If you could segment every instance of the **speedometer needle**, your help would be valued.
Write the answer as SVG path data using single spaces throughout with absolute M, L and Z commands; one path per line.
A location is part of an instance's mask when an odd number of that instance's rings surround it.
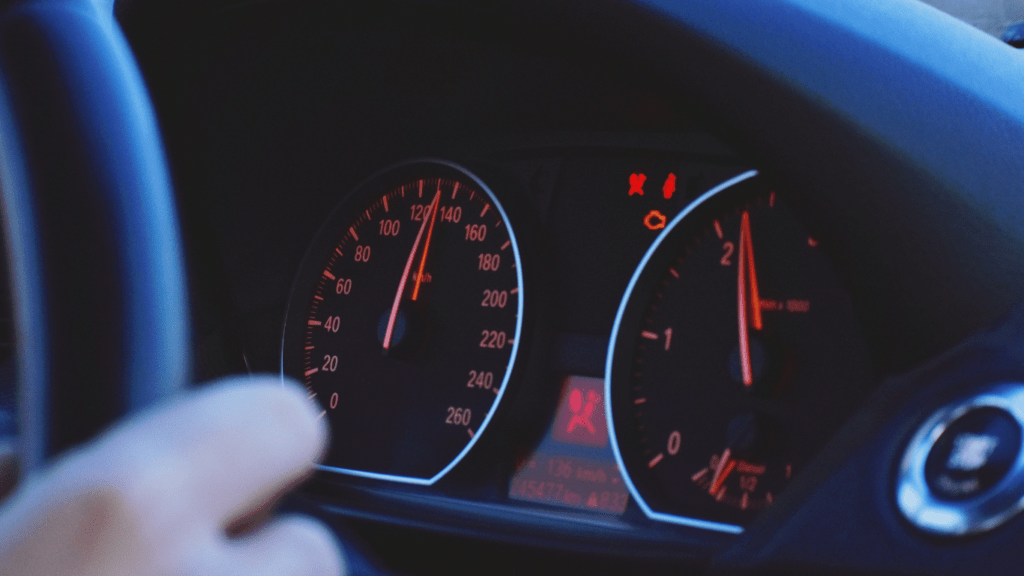
M 753 325 L 756 330 L 761 330 L 762 326 L 761 311 L 751 235 L 749 213 L 745 210 L 742 215 L 739 245 L 738 268 L 738 313 L 739 335 L 739 348 L 743 382 L 745 386 L 751 386 L 753 382 L 753 373 L 750 354 L 747 314 L 747 271 L 750 276 L 750 306 L 753 317 Z
M 419 266 L 413 293 L 411 297 L 413 301 L 417 300 L 420 287 L 423 277 L 425 264 L 430 246 L 437 210 L 432 208 L 431 213 L 430 224 L 427 232 L 427 236 L 424 247 Z M 435 202 L 437 201 L 435 197 Z
M 428 223 L 425 215 L 414 242 L 403 271 L 393 303 L 385 333 L 383 344 L 384 350 L 388 350 L 390 346 L 395 324 L 397 317 L 400 303 L 418 247 Z M 433 215 L 436 210 L 441 193 L 440 188 L 429 206 L 431 214 L 431 228 L 433 221 Z

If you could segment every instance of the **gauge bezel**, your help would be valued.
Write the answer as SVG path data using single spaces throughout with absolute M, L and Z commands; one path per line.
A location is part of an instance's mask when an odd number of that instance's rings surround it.
M 633 294 L 649 263 L 665 241 L 685 218 L 714 197 L 740 183 L 756 177 L 759 173 L 755 169 L 740 174 L 714 187 L 702 195 L 677 215 L 673 219 L 652 243 L 634 272 L 619 305 L 613 326 L 605 366 L 605 411 L 613 454 L 624 481 L 634 501 L 648 518 L 655 521 L 726 533 L 737 534 L 743 531 L 742 526 L 655 511 L 648 503 L 637 488 L 631 477 L 620 449 L 613 414 L 614 399 L 612 383 L 616 356 L 621 356 L 619 333 Z
M 525 302 L 524 274 L 520 246 L 512 223 L 500 199 L 483 180 L 464 166 L 447 160 L 435 158 L 417 158 L 393 165 L 374 173 L 352 189 L 327 216 L 310 243 L 301 261 L 289 294 L 282 329 L 279 365 L 279 374 L 282 384 L 290 377 L 288 355 L 291 340 L 296 340 L 296 327 L 301 326 L 305 318 L 306 307 L 297 305 L 297 299 L 312 295 L 316 275 L 308 273 L 320 264 L 314 265 L 334 249 L 323 239 L 337 228 L 344 231 L 347 213 L 357 214 L 365 207 L 361 205 L 375 194 L 384 194 L 393 187 L 409 180 L 426 177 L 455 176 L 469 180 L 482 192 L 488 196 L 506 227 L 514 256 L 516 279 L 518 290 L 514 341 L 499 389 L 486 415 L 470 440 L 450 463 L 429 478 L 375 472 L 317 464 L 315 469 L 332 474 L 422 486 L 432 486 L 464 460 L 485 434 L 504 398 L 519 358 L 523 333 Z

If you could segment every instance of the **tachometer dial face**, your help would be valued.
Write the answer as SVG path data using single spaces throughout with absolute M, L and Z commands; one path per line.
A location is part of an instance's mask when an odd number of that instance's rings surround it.
M 615 448 L 637 502 L 650 517 L 666 521 L 734 531 L 772 503 L 846 415 L 871 378 L 867 357 L 850 301 L 816 237 L 807 231 L 784 198 L 751 172 L 720 186 L 678 217 L 657 240 L 633 278 L 617 319 L 608 361 L 609 415 L 615 437 Z
M 486 428 L 503 395 L 518 350 L 523 304 L 521 264 L 515 236 L 500 202 L 481 180 L 458 166 L 432 161 L 408 164 L 377 177 L 359 188 L 330 218 L 304 259 L 287 314 L 282 359 L 282 372 L 303 382 L 329 420 L 334 438 L 322 467 L 336 472 L 428 485 L 441 477 L 466 455 Z

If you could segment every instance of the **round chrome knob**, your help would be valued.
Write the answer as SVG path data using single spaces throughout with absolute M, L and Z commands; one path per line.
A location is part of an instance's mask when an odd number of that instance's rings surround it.
M 970 398 L 942 407 L 922 425 L 907 446 L 899 469 L 896 486 L 896 503 L 906 519 L 922 530 L 939 535 L 966 535 L 991 529 L 1008 520 L 1024 507 L 1024 384 L 1001 384 Z

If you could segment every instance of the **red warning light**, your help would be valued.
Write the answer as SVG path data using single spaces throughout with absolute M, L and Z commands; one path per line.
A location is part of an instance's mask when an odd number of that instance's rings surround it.
M 653 210 L 644 217 L 644 225 L 651 230 L 657 230 L 665 228 L 667 221 L 667 217 L 658 210 Z
M 643 173 L 638 174 L 631 174 L 629 179 L 630 181 L 629 197 L 635 194 L 644 195 L 643 187 L 646 177 Z
M 671 199 L 673 194 L 676 190 L 676 176 L 674 173 L 670 173 L 666 179 L 662 187 L 663 195 L 665 199 Z
M 592 435 L 596 433 L 596 430 L 590 419 L 597 405 L 600 401 L 600 395 L 592 390 L 587 391 L 586 400 L 584 404 L 583 393 L 580 388 L 574 388 L 570 394 L 569 405 L 573 415 L 567 427 L 566 432 L 570 434 L 578 427 L 583 427 Z
M 605 446 L 608 440 L 608 433 L 604 417 L 603 394 L 603 380 L 576 376 L 571 376 L 566 379 L 566 386 L 560 407 L 557 413 L 551 437 L 559 441 L 588 446 Z

